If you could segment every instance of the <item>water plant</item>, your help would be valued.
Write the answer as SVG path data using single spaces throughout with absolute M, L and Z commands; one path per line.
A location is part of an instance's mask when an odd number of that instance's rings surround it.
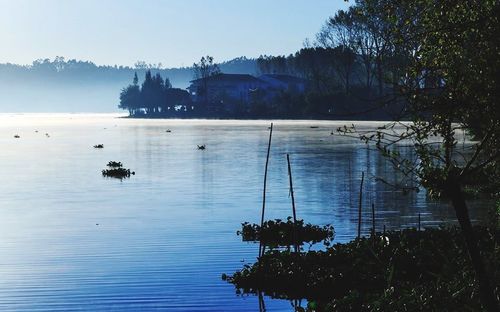
M 287 299 L 307 299 L 315 307 L 314 311 L 461 311 L 465 310 L 480 311 L 481 307 L 477 287 L 474 283 L 474 272 L 469 262 L 464 240 L 460 230 L 454 227 L 450 228 L 427 229 L 422 231 L 412 229 L 379 233 L 372 237 L 356 239 L 348 243 L 336 244 L 321 251 L 295 252 L 275 250 L 270 250 L 262 256 L 252 265 L 248 264 L 231 276 L 226 275 L 224 279 L 234 284 L 239 292 L 257 294 L 261 292 L 272 297 Z M 496 269 L 499 265 L 500 248 L 492 242 L 500 239 L 500 232 L 496 230 L 493 241 L 489 230 L 477 226 L 474 231 L 478 238 L 488 266 Z M 500 272 L 493 270 L 495 273 L 490 277 L 496 287 L 496 294 L 500 292 Z
M 333 226 L 329 225 L 322 226 L 314 225 L 309 223 L 305 224 L 303 220 L 297 220 L 296 224 L 292 221 L 292 217 L 288 217 L 286 222 L 279 219 L 265 221 L 262 227 L 257 224 L 251 224 L 247 222 L 242 223 L 242 231 L 237 231 L 237 235 L 241 235 L 243 241 L 257 241 L 269 247 L 290 246 L 295 244 L 302 245 L 305 243 L 314 244 L 323 241 L 324 244 L 328 246 L 333 239 L 335 234 Z
M 97 149 L 101 149 L 105 147 L 104 146 L 103 144 L 99 144 L 92 146 Z
M 119 168 L 123 166 L 124 165 L 120 162 L 113 161 L 109 161 L 107 165 L 108 167 L 113 168 Z
M 123 168 L 123 164 L 121 162 L 111 161 L 107 164 L 108 169 L 103 169 L 102 171 L 102 175 L 106 177 L 109 177 L 121 179 L 128 178 L 132 175 L 135 175 L 135 172 L 128 169 Z

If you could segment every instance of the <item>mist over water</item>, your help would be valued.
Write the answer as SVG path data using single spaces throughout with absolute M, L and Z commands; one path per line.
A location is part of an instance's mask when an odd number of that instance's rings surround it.
M 236 233 L 242 221 L 258 222 L 260 218 L 263 172 L 266 154 L 269 121 L 193 120 L 138 120 L 119 118 L 112 114 L 0 114 L 0 169 L 0 310 L 5 311 L 139 311 L 167 310 L 172 311 L 258 311 L 258 299 L 253 296 L 237 296 L 232 285 L 221 281 L 221 273 L 230 273 L 255 260 L 259 245 L 243 243 Z M 435 226 L 445 222 L 454 222 L 454 213 L 447 203 L 429 201 L 424 192 L 404 194 L 376 181 L 375 177 L 396 178 L 397 174 L 389 162 L 357 140 L 329 133 L 347 122 L 303 121 L 275 121 L 268 179 L 267 218 L 285 218 L 291 213 L 286 162 L 286 152 L 291 158 L 298 218 L 314 224 L 334 224 L 337 242 L 347 242 L 356 235 L 359 186 L 362 170 L 366 175 L 363 206 L 363 233 L 369 233 L 371 224 L 369 207 L 374 202 L 378 231 L 385 225 L 390 229 L 416 226 L 417 216 L 421 213 L 423 226 Z M 101 177 L 101 171 L 109 160 L 120 161 L 137 174 L 123 181 Z M 293 311 L 288 301 L 265 298 L 267 311 Z M 472 218 L 479 221 L 486 215 L 480 202 L 471 201 Z M 357 122 L 361 127 L 376 127 L 379 123 Z M 197 144 L 206 144 L 206 151 L 197 150 Z M 103 143 L 104 150 L 93 149 L 93 145 Z

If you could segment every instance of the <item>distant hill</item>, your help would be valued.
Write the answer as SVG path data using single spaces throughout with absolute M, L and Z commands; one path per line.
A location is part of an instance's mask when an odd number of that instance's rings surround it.
M 131 83 L 135 72 L 137 72 L 140 81 L 144 79 L 145 72 L 149 69 L 154 73 L 159 72 L 164 78 L 168 77 L 173 87 L 186 88 L 193 77 L 192 67 L 160 69 L 152 65 L 137 64 L 135 68 L 120 66 L 99 66 L 91 62 L 72 60 L 66 60 L 61 57 L 57 57 L 53 60 L 46 59 L 34 61 L 32 65 L 26 66 L 11 64 L 0 64 L 0 112 L 111 112 L 118 111 L 119 95 L 121 89 Z M 218 64 L 223 73 L 233 73 L 256 74 L 256 60 L 242 57 Z

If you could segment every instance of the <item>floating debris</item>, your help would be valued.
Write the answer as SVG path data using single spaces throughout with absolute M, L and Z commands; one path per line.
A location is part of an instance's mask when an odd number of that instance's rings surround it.
M 164 132 L 169 133 L 173 132 L 169 129 L 168 129 Z
M 197 148 L 200 150 L 205 150 L 206 149 L 206 145 L 204 144 L 202 145 L 197 145 Z
M 322 241 L 327 246 L 329 246 L 333 239 L 335 234 L 333 226 L 329 225 L 326 225 L 322 227 L 317 225 L 305 224 L 303 220 L 297 220 L 296 224 L 292 221 L 292 217 L 288 217 L 286 223 L 280 219 L 265 221 L 262 226 L 255 224 L 251 224 L 247 222 L 242 223 L 242 230 L 237 232 L 237 235 L 241 235 L 243 241 L 259 241 L 263 244 L 270 247 L 289 246 L 297 244 L 302 245 L 305 243 L 314 244 Z
M 121 162 L 111 161 L 107 163 L 107 165 L 109 169 L 103 169 L 102 171 L 102 175 L 106 177 L 118 178 L 119 179 L 129 178 L 131 174 L 132 175 L 135 175 L 135 172 L 130 170 L 131 169 L 126 169 L 121 166 L 123 166 Z
M 97 149 L 101 149 L 105 147 L 104 146 L 103 144 L 99 144 L 92 146 Z
M 13 136 L 15 137 L 13 138 L 19 138 L 21 137 L 17 134 Z
M 47 133 L 45 133 L 46 138 L 47 137 L 49 137 L 51 136 Z
M 319 128 L 319 126 L 310 126 L 311 129 L 315 129 Z

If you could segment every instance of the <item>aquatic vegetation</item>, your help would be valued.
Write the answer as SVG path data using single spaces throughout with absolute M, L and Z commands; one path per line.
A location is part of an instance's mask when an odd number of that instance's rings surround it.
M 13 138 L 19 138 L 21 137 L 17 134 L 13 136 L 15 137 Z
M 300 245 L 307 243 L 314 244 L 323 241 L 324 244 L 329 246 L 334 237 L 334 231 L 333 226 L 327 225 L 322 227 L 317 225 L 305 224 L 303 220 L 297 220 L 296 224 L 292 221 L 292 217 L 288 217 L 286 223 L 280 219 L 265 221 L 262 226 L 255 224 L 251 224 L 247 222 L 242 223 L 242 230 L 237 232 L 237 235 L 241 235 L 243 241 L 259 241 L 265 245 L 270 247 L 287 246 L 291 246 L 297 243 Z
M 101 149 L 105 147 L 104 146 L 103 144 L 99 144 L 92 146 L 97 149 Z
M 197 148 L 200 150 L 205 150 L 206 149 L 206 145 L 204 144 L 202 145 L 197 145 Z
M 107 163 L 108 169 L 103 169 L 102 171 L 102 175 L 106 177 L 109 177 L 121 179 L 128 178 L 132 175 L 135 175 L 135 172 L 131 171 L 130 169 L 126 169 L 121 166 L 123 166 L 121 162 L 111 161 Z
M 123 166 L 124 165 L 120 162 L 113 161 L 109 161 L 107 165 L 108 167 L 113 168 L 119 168 Z
M 441 228 L 422 231 L 408 230 L 379 233 L 372 238 L 362 238 L 343 244 L 336 244 L 323 251 L 296 252 L 273 250 L 266 252 L 254 265 L 245 265 L 243 269 L 230 276 L 224 276 L 227 281 L 234 284 L 237 289 L 245 293 L 263 293 L 276 298 L 297 299 L 306 299 L 315 306 L 315 311 L 438 311 L 481 310 L 478 293 L 474 283 L 474 275 L 460 229 L 455 228 Z M 475 228 L 475 232 L 479 239 L 488 267 L 499 268 L 500 248 L 495 242 L 500 238 L 500 232 L 492 233 L 485 228 Z M 496 286 L 497 295 L 500 290 L 500 270 L 493 270 L 494 274 L 491 278 Z
M 169 129 L 168 129 L 164 132 L 169 133 L 173 132 Z

